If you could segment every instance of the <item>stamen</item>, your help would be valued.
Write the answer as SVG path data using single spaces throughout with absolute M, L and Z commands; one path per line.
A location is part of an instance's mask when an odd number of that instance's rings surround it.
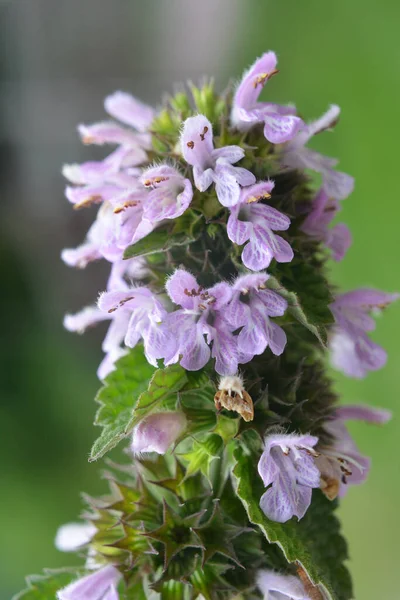
M 114 210 L 114 214 L 118 214 L 124 211 L 128 208 L 130 207 L 134 207 L 138 205 L 138 202 L 133 200 L 132 200 L 124 202 L 122 205 L 117 206 Z
M 205 135 L 208 131 L 209 129 L 206 125 L 203 130 L 203 133 L 200 133 L 200 137 L 203 142 L 205 138 Z
M 246 203 L 250 204 L 258 201 L 261 199 L 267 199 L 267 200 L 271 198 L 271 194 L 267 193 L 264 193 L 264 194 L 257 196 L 250 196 L 246 201 Z
M 163 177 L 159 176 L 151 179 L 147 179 L 144 181 L 144 185 L 145 187 L 149 187 L 155 184 L 158 184 L 164 181 L 168 181 L 169 177 Z
M 272 78 L 271 77 L 279 72 L 279 70 L 275 69 L 269 73 L 264 73 L 259 75 L 255 80 L 253 84 L 255 89 L 259 86 L 258 85 L 264 86 L 268 79 Z
M 195 148 L 194 147 L 194 143 L 193 141 L 189 141 L 188 143 L 187 141 L 187 146 L 191 149 Z
M 122 300 L 114 307 L 108 310 L 108 313 L 112 313 L 122 307 L 129 301 L 134 299 L 134 296 L 130 297 L 128 297 Z
M 190 292 L 186 287 L 184 290 L 184 294 L 190 297 L 198 297 L 200 294 L 200 287 L 197 291 L 193 288 Z
M 308 455 L 313 457 L 316 458 L 320 456 L 320 453 L 311 448 L 299 447 L 298 448 L 305 451 Z
M 78 203 L 75 203 L 73 206 L 74 210 L 78 210 L 92 206 L 93 204 L 97 204 L 101 203 L 103 199 L 101 195 L 92 195 Z
M 82 143 L 85 145 L 90 145 L 94 143 L 95 138 L 93 136 L 87 135 L 82 137 Z

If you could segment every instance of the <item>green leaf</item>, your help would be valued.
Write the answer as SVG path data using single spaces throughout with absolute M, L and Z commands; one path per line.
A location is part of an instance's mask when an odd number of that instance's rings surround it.
M 47 600 L 56 598 L 56 592 L 66 586 L 75 579 L 79 577 L 78 571 L 74 569 L 64 569 L 56 570 L 44 569 L 44 575 L 34 575 L 28 576 L 26 580 L 28 587 L 13 597 L 12 600 Z
M 116 363 L 116 369 L 107 376 L 105 384 L 98 392 L 96 400 L 100 405 L 95 418 L 95 425 L 103 427 L 102 433 L 93 445 L 90 455 L 89 461 L 94 461 L 116 446 L 126 435 L 126 427 L 132 417 L 132 412 L 136 401 L 139 397 L 148 387 L 155 368 L 148 364 L 142 348 L 138 346 Z
M 240 446 L 235 451 L 234 455 L 237 462 L 233 472 L 234 478 L 237 488 L 237 493 L 248 515 L 250 522 L 258 526 L 269 542 L 278 544 L 284 554 L 287 561 L 303 568 L 311 581 L 320 591 L 324 593 L 323 598 L 329 600 L 350 600 L 352 596 L 351 583 L 349 574 L 343 563 L 348 557 L 346 543 L 340 535 L 338 522 L 332 513 L 336 505 L 328 501 L 319 490 L 314 490 L 312 503 L 304 518 L 298 522 L 294 518 L 285 523 L 279 523 L 272 521 L 266 517 L 260 508 L 259 501 L 262 494 L 265 490 L 261 479 L 258 475 L 253 454 L 246 455 Z
M 327 306 L 327 300 L 324 304 L 324 308 L 328 310 L 328 315 L 325 322 L 321 323 L 321 319 L 313 313 L 311 305 L 307 309 L 301 304 L 299 295 L 286 289 L 275 277 L 270 276 L 266 284 L 268 288 L 278 293 L 288 301 L 288 312 L 301 324 L 309 330 L 312 334 L 316 336 L 322 346 L 326 347 L 327 337 L 326 324 L 330 324 L 333 318 Z
M 155 410 L 161 407 L 170 409 L 175 407 L 176 401 L 176 394 L 184 387 L 187 382 L 186 372 L 179 364 L 175 364 L 162 369 L 158 369 L 154 374 L 148 385 L 148 389 L 142 393 L 138 399 L 130 418 L 125 427 L 125 434 L 128 434 L 135 426 L 140 421 Z M 168 399 L 173 402 L 168 404 Z
M 174 221 L 174 226 L 172 231 L 166 230 L 156 230 L 134 244 L 127 247 L 124 253 L 124 259 L 155 254 L 156 253 L 163 253 L 176 246 L 188 245 L 197 239 L 200 234 L 202 216 L 192 210 L 187 210 L 183 215 Z

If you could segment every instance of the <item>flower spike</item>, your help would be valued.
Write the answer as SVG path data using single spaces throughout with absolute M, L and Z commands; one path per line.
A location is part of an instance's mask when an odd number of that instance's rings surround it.
M 122 466 L 110 461 L 105 475 L 110 490 L 100 498 L 84 497 L 83 523 L 69 523 L 58 530 L 55 544 L 60 550 L 78 553 L 84 560 L 82 569 L 50 571 L 29 580 L 23 596 L 69 600 L 116 600 L 124 598 L 256 598 L 268 600 L 350 600 L 353 595 L 345 563 L 346 547 L 333 512 L 350 486 L 364 482 L 370 469 L 370 458 L 360 453 L 347 428 L 348 419 L 385 425 L 390 412 L 362 405 L 341 406 L 331 383 L 326 360 L 329 351 L 335 367 L 358 379 L 384 366 L 387 353 L 368 337 L 375 326 L 374 315 L 400 296 L 366 288 L 340 294 L 329 280 L 328 260 L 343 260 L 352 240 L 349 228 L 333 221 L 354 185 L 352 177 L 335 169 L 338 162 L 307 147 L 317 133 L 334 129 L 341 109 L 334 104 L 316 121 L 304 123 L 293 106 L 260 101 L 261 90 L 269 91 L 278 71 L 276 53 L 266 52 L 252 64 L 232 93 L 219 94 L 210 80 L 198 87 L 190 84 L 165 99 L 157 111 L 126 92 L 116 91 L 104 100 L 107 115 L 101 122 L 80 124 L 78 130 L 84 146 L 97 145 L 103 157 L 65 165 L 66 198 L 75 210 L 92 210 L 95 218 L 81 246 L 63 249 L 62 261 L 81 270 L 100 260 L 110 266 L 97 300 L 79 312 L 65 315 L 64 327 L 79 334 L 107 320 L 108 329 L 101 345 L 104 356 L 96 374 L 103 383 L 96 398 L 98 407 L 94 423 L 102 429 L 91 450 L 89 461 L 98 460 L 124 440 L 130 444 Z

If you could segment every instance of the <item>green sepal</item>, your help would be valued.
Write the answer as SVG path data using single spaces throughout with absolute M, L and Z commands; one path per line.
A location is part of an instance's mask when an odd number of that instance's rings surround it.
M 141 499 L 143 495 L 143 486 L 140 480 L 134 487 L 111 479 L 109 483 L 113 494 L 117 499 L 108 506 L 113 510 L 119 511 L 128 514 L 134 510 L 135 506 Z
M 236 590 L 222 577 L 226 572 L 230 573 L 232 569 L 231 564 L 226 564 L 212 563 L 208 562 L 204 567 L 196 569 L 191 575 L 189 580 L 195 592 L 196 593 L 203 596 L 207 600 L 216 600 L 220 598 L 226 598 L 228 592 L 230 592 L 229 596 L 238 600 L 241 597 L 236 595 Z
M 207 191 L 202 193 L 201 198 L 197 196 L 194 197 L 193 203 L 196 209 L 200 211 L 205 217 L 207 222 L 216 217 L 226 210 L 219 202 L 215 192 L 213 191 Z M 221 225 L 212 222 L 207 229 L 208 236 L 212 239 L 216 239 L 217 235 L 221 233 L 222 231 Z
M 337 521 L 333 514 L 334 504 L 324 498 L 319 490 L 314 490 L 312 503 L 304 518 L 298 522 L 294 518 L 285 523 L 279 523 L 272 521 L 265 516 L 259 505 L 260 499 L 265 489 L 257 471 L 257 458 L 250 453 L 246 454 L 242 447 L 238 446 L 234 453 L 237 463 L 233 471 L 233 475 L 236 491 L 247 513 L 250 522 L 258 526 L 269 543 L 275 543 L 279 545 L 287 561 L 298 567 L 303 568 L 310 581 L 323 595 L 326 600 L 350 600 L 352 596 L 351 583 L 349 575 L 343 563 L 347 556 L 346 544 L 339 534 Z
M 123 535 L 111 545 L 114 550 L 126 552 L 129 558 L 125 564 L 130 569 L 140 561 L 142 568 L 144 563 L 148 562 L 150 567 L 149 555 L 157 555 L 158 553 L 147 538 L 143 535 L 144 531 L 144 526 L 142 525 L 138 528 L 128 524 L 123 524 Z
M 218 121 L 218 120 L 225 110 L 225 101 L 217 96 L 214 90 L 214 82 L 211 80 L 203 85 L 202 88 L 198 88 L 193 85 L 190 87 L 197 111 L 208 118 L 212 123 Z
M 146 587 L 145 583 L 146 577 L 141 574 L 139 582 L 136 580 L 128 583 L 125 591 L 121 596 L 121 593 L 119 594 L 120 600 L 151 600 L 149 599 L 156 600 L 153 594 L 149 593 L 148 586 Z
M 174 220 L 172 229 L 162 230 L 157 229 L 135 243 L 127 247 L 124 252 L 124 259 L 129 259 L 134 257 L 145 256 L 160 253 L 164 253 L 176 246 L 185 246 L 190 244 L 196 240 L 201 233 L 202 226 L 201 224 L 203 216 L 190 208 L 180 217 Z
M 184 479 L 185 475 L 185 471 L 181 463 L 176 459 L 175 475 L 172 477 L 163 478 L 156 480 L 149 480 L 149 483 L 160 487 L 172 493 L 181 499 L 181 492 L 180 487 Z
M 233 439 L 235 438 L 239 430 L 240 422 L 240 418 L 234 418 L 226 416 L 222 414 L 217 414 L 217 424 L 213 432 L 221 436 L 225 444 L 229 443 Z
M 179 115 L 173 113 L 165 107 L 157 115 L 150 125 L 150 130 L 152 134 L 152 144 L 156 155 L 160 153 L 162 154 L 173 151 L 176 141 L 179 136 L 179 133 L 181 122 Z
M 157 587 L 157 590 L 160 594 L 160 598 L 163 600 L 190 600 L 190 594 L 186 584 L 183 582 L 178 581 L 174 579 L 168 579 L 170 580 L 160 582 Z M 153 589 L 156 589 L 154 586 Z
M 147 528 L 156 527 L 160 521 L 162 512 L 158 499 L 153 496 L 147 486 L 143 481 L 142 477 L 138 476 L 134 484 L 132 484 L 134 487 L 113 482 L 116 485 L 119 492 L 117 501 L 113 502 L 106 508 L 114 513 L 117 511 L 123 514 L 124 523 L 136 526 L 144 523 Z
M 164 572 L 168 567 L 171 560 L 178 553 L 188 548 L 203 549 L 201 541 L 195 532 L 193 528 L 198 525 L 201 517 L 204 511 L 183 517 L 176 513 L 164 500 L 163 505 L 163 524 L 155 530 L 142 534 L 156 541 L 162 543 L 163 547 L 164 563 Z
M 173 110 L 180 114 L 182 120 L 186 119 L 191 113 L 191 108 L 188 96 L 185 92 L 177 92 L 173 97 L 168 100 Z
M 210 480 L 210 467 L 212 462 L 216 459 L 221 460 L 224 446 L 222 438 L 216 434 L 209 434 L 202 442 L 194 440 L 191 451 L 180 456 L 186 461 L 186 471 L 185 480 L 199 471 Z
M 220 554 L 231 560 L 239 567 L 244 568 L 240 563 L 238 559 L 233 545 L 232 540 L 248 529 L 229 524 L 226 515 L 223 517 L 218 500 L 214 500 L 214 504 L 210 518 L 204 523 L 194 529 L 204 546 L 202 563 L 202 567 L 213 558 L 215 554 Z
M 174 588 L 173 582 L 177 582 L 184 586 L 185 596 L 186 600 L 192 600 L 191 587 L 188 583 L 192 574 L 193 574 L 200 564 L 200 552 L 198 548 L 187 548 L 178 552 L 173 561 L 171 561 L 165 570 L 159 570 L 156 574 L 157 578 L 151 586 L 151 589 L 161 594 L 162 600 L 164 599 L 164 592 Z M 179 585 L 178 589 L 181 589 Z

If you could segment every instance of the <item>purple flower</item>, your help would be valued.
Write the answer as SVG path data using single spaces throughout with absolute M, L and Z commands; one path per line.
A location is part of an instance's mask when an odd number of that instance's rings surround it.
M 183 214 L 190 204 L 193 196 L 193 190 L 190 181 L 182 176 L 177 169 L 166 164 L 162 164 L 143 171 L 137 182 L 140 188 L 128 189 L 123 197 L 114 198 L 110 201 L 113 205 L 117 219 L 113 226 L 114 235 L 117 247 L 122 251 L 128 246 L 135 243 L 150 233 L 156 225 L 165 219 L 174 219 Z
M 93 573 L 83 577 L 73 582 L 57 592 L 57 600 L 118 600 L 119 596 L 116 587 L 122 576 L 115 567 L 109 565 Z
M 224 312 L 232 294 L 230 286 L 223 281 L 208 289 L 201 288 L 192 274 L 182 269 L 178 269 L 168 280 L 166 284 L 167 293 L 173 302 L 183 308 L 169 314 L 168 321 L 170 327 L 177 339 L 177 355 L 169 362 L 177 362 L 181 356 L 180 363 L 186 370 L 198 370 L 205 366 L 211 356 L 216 359 L 215 370 L 222 375 L 232 375 L 236 373 L 238 366 L 238 356 L 236 340 L 232 333 L 232 328 L 223 317 Z M 212 348 L 211 352 L 209 346 L 212 342 Z
M 97 531 L 96 527 L 90 522 L 84 523 L 68 523 L 60 527 L 57 532 L 55 540 L 55 545 L 58 550 L 65 552 L 73 552 L 81 548 L 89 543 Z
M 131 283 L 133 281 L 143 279 L 149 275 L 149 270 L 146 261 L 143 256 L 125 260 L 119 260 L 112 263 L 110 275 L 107 284 L 107 291 L 117 290 L 117 289 L 121 290 L 127 287 L 127 281 Z
M 123 123 L 128 125 L 140 132 L 146 132 L 149 128 L 156 114 L 154 109 L 150 106 L 143 103 L 131 95 L 125 92 L 117 91 L 106 98 L 104 103 L 105 109 L 110 115 Z
M 112 121 L 106 121 L 89 125 L 82 124 L 77 127 L 84 144 L 95 144 L 99 145 L 108 144 L 116 144 L 122 146 L 117 152 L 133 151 L 136 155 L 136 164 L 141 164 L 147 160 L 147 156 L 144 150 L 151 148 L 151 138 L 147 131 L 155 116 L 155 111 L 149 106 L 142 103 L 129 94 L 122 92 L 116 92 L 105 99 L 105 108 L 108 113 L 126 125 L 132 127 L 135 131 L 122 126 Z M 96 165 L 96 163 L 87 163 L 87 166 L 91 164 Z
M 295 515 L 299 520 L 303 517 L 311 502 L 312 488 L 320 487 L 320 474 L 314 460 L 317 455 L 313 447 L 318 443 L 318 438 L 310 435 L 282 434 L 274 434 L 266 437 L 263 453 L 258 464 L 258 471 L 266 487 L 270 486 L 260 499 L 260 507 L 269 519 L 279 522 L 285 522 Z
M 257 102 L 259 95 L 267 82 L 276 72 L 277 59 L 274 52 L 267 52 L 260 57 L 244 74 L 234 96 L 231 118 L 233 126 L 245 131 L 255 124 L 264 122 L 264 134 L 267 140 L 275 144 L 282 143 L 292 139 L 299 130 L 303 124 L 302 120 L 293 114 L 293 108 L 264 102 Z
M 275 355 L 281 355 L 286 345 L 286 335 L 282 328 L 273 322 L 269 318 L 283 315 L 287 307 L 287 301 L 274 291 L 265 289 L 265 284 L 268 278 L 267 274 L 262 273 L 251 275 L 238 276 L 232 287 L 232 298 L 228 306 L 224 311 L 224 317 L 230 324 L 234 330 L 242 328 L 237 337 L 237 345 L 239 353 L 239 363 L 249 362 L 255 355 L 262 354 L 268 346 Z
M 242 251 L 242 262 L 249 269 L 257 271 L 267 268 L 274 257 L 277 262 L 290 262 L 293 257 L 293 252 L 288 242 L 272 232 L 286 230 L 290 227 L 290 219 L 275 209 L 258 201 L 264 198 L 269 198 L 274 185 L 273 181 L 264 181 L 245 188 L 241 191 L 239 203 L 230 209 L 231 213 L 227 225 L 227 233 L 230 240 L 239 245 L 248 242 Z
M 67 314 L 64 319 L 64 327 L 69 331 L 83 334 L 88 328 L 92 327 L 105 320 L 111 320 L 112 322 L 102 345 L 102 349 L 107 354 L 100 365 L 97 373 L 99 378 L 102 380 L 114 369 L 114 365 L 117 360 L 127 353 L 127 349 L 120 347 L 125 336 L 129 321 L 130 315 L 124 312 L 112 313 L 105 312 L 96 306 L 87 306 L 79 312 L 73 315 Z M 113 263 L 107 287 L 107 291 L 118 290 L 130 290 L 129 286 L 125 278 L 132 279 L 140 279 L 147 275 L 147 270 L 145 262 L 142 258 L 137 259 L 131 259 L 126 261 L 120 260 Z
M 114 369 L 114 365 L 117 360 L 127 353 L 127 349 L 121 348 L 121 344 L 125 336 L 129 321 L 129 315 L 123 312 L 113 315 L 102 311 L 96 306 L 88 306 L 83 309 L 74 315 L 68 314 L 64 317 L 64 326 L 68 331 L 82 334 L 89 328 L 104 320 L 112 320 L 111 324 L 102 345 L 102 348 L 106 355 L 99 367 L 97 373 L 98 377 L 102 380 Z
M 306 593 L 302 582 L 296 577 L 292 575 L 284 575 L 268 570 L 259 570 L 257 576 L 257 585 L 258 587 L 264 595 L 264 600 L 312 600 Z
M 75 250 L 67 249 L 63 251 L 62 257 L 66 264 L 85 267 L 88 262 L 103 257 L 112 262 L 121 258 L 126 247 L 144 237 L 153 230 L 154 226 L 165 219 L 173 219 L 183 214 L 192 200 L 193 192 L 190 181 L 186 179 L 173 167 L 163 164 L 156 167 L 152 167 L 142 172 L 141 176 L 120 172 L 113 176 L 113 183 L 97 183 L 78 188 L 67 188 L 67 195 L 78 207 L 94 201 L 104 202 L 98 213 L 96 220 L 88 232 L 86 242 Z
M 136 149 L 139 155 L 140 151 L 144 148 L 149 149 L 150 137 L 146 134 L 138 134 L 111 121 L 105 121 L 89 125 L 81 124 L 77 127 L 83 143 L 88 145 L 91 144 L 101 145 L 108 144 L 115 144 Z M 147 159 L 146 153 L 142 151 L 142 163 Z
M 83 244 L 74 249 L 70 248 L 64 249 L 61 254 L 62 260 L 69 266 L 80 268 L 85 268 L 88 264 L 101 258 L 105 258 L 111 262 L 122 259 L 122 249 L 118 247 L 116 235 L 115 224 L 116 224 L 112 206 L 109 203 L 103 204 L 97 214 L 96 219 L 90 228 Z
M 188 118 L 184 123 L 181 138 L 182 153 L 187 163 L 193 166 L 193 174 L 196 187 L 202 192 L 206 191 L 214 181 L 217 196 L 220 203 L 224 206 L 233 206 L 239 201 L 240 191 L 240 186 L 246 186 L 255 183 L 255 176 L 249 171 L 243 168 L 231 166 L 244 157 L 244 150 L 238 146 L 230 146 L 214 149 L 212 125 L 203 114 Z
M 152 414 L 137 425 L 134 430 L 132 440 L 131 449 L 134 454 L 138 454 L 148 452 L 155 452 L 159 454 L 165 454 L 170 446 L 173 444 L 183 431 L 186 425 L 186 419 L 183 413 L 177 412 L 162 412 Z
M 315 151 L 305 147 L 305 146 L 312 136 L 331 128 L 335 125 L 339 118 L 340 108 L 333 104 L 330 108 L 322 117 L 306 126 L 290 141 L 285 145 L 284 163 L 288 166 L 297 169 L 310 169 L 322 174 L 323 180 L 323 185 L 328 196 L 338 200 L 342 200 L 349 196 L 353 190 L 354 186 L 354 181 L 352 177 L 344 173 L 336 171 L 332 168 L 337 165 L 338 160 L 326 157 Z
M 102 161 L 91 161 L 80 164 L 63 165 L 63 174 L 75 187 L 67 186 L 65 192 L 67 198 L 77 209 L 104 202 L 104 201 L 122 198 L 139 189 L 137 177 L 141 173 L 137 166 L 147 160 L 142 151 L 138 152 L 134 149 L 119 147 Z
M 104 258 L 110 262 L 121 261 L 126 247 L 146 235 L 153 229 L 153 225 L 143 218 L 143 211 L 141 203 L 141 195 L 149 193 L 143 189 L 139 198 L 137 193 L 130 195 L 124 194 L 123 200 L 118 196 L 115 208 L 111 202 L 106 202 L 100 207 L 95 221 L 88 231 L 85 242 L 81 245 L 74 249 L 64 249 L 61 255 L 66 264 L 80 268 L 85 268 L 90 262 Z
M 154 224 L 165 219 L 174 219 L 183 214 L 190 204 L 193 196 L 193 191 L 192 186 L 189 180 L 185 178 L 173 167 L 166 164 L 162 164 L 154 167 L 151 167 L 143 172 L 139 180 L 149 191 L 143 206 L 144 213 L 143 218 Z
M 369 339 L 366 333 L 375 329 L 375 322 L 369 313 L 373 311 L 377 312 L 383 309 L 389 304 L 399 298 L 399 294 L 391 294 L 371 289 L 360 289 L 338 296 L 330 307 L 335 318 L 336 324 L 330 342 L 333 366 L 347 375 L 356 378 L 364 378 L 368 372 L 380 369 L 386 364 L 387 354 L 384 349 Z
M 110 317 L 103 313 L 95 306 L 87 306 L 79 312 L 75 314 L 67 314 L 64 318 L 64 327 L 69 331 L 82 334 L 89 328 L 104 320 L 108 320 Z
M 336 410 L 331 420 L 323 426 L 333 439 L 332 445 L 319 447 L 320 454 L 315 461 L 321 473 L 321 489 L 330 500 L 334 499 L 337 495 L 344 496 L 348 489 L 347 485 L 355 485 L 365 482 L 370 468 L 370 459 L 360 454 L 358 449 L 346 428 L 345 421 L 350 420 L 355 420 L 378 424 L 385 424 L 391 419 L 391 413 L 385 410 L 372 408 L 364 405 L 352 405 L 340 407 Z
M 127 347 L 134 348 L 142 338 L 144 344 L 144 352 L 149 363 L 157 367 L 157 360 L 163 358 L 168 361 L 176 354 L 176 342 L 173 334 L 167 326 L 165 322 L 168 314 L 160 302 L 148 288 L 139 287 L 126 290 L 105 292 L 100 295 L 98 302 L 99 309 L 107 315 L 112 315 L 112 322 L 102 346 L 103 352 L 110 353 L 119 351 L 122 341 Z
M 331 249 L 334 260 L 341 261 L 344 257 L 352 241 L 351 234 L 349 228 L 343 223 L 336 224 L 333 228 L 329 229 L 329 225 L 340 209 L 339 203 L 336 199 L 330 198 L 325 190 L 322 186 L 313 202 L 311 210 L 304 221 L 301 227 L 302 231 L 314 239 L 324 242 L 327 247 Z

